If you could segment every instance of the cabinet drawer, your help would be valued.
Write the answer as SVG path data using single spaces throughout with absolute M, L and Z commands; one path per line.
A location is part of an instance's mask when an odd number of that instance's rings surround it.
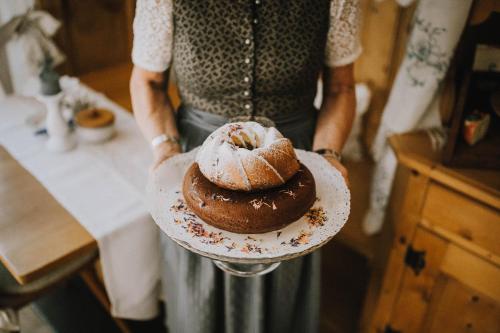
M 466 243 L 471 247 L 476 248 L 481 248 L 479 252 L 490 253 L 496 256 L 500 256 L 500 243 L 497 238 L 500 233 L 500 212 L 493 207 L 481 203 L 473 199 L 455 191 L 435 183 L 430 183 L 422 212 L 423 224 L 437 232 Z

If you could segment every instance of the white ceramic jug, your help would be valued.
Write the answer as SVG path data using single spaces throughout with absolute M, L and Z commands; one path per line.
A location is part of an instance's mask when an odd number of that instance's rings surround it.
M 76 145 L 76 141 L 70 130 L 69 126 L 64 118 L 62 114 L 61 102 L 63 95 L 63 91 L 55 95 L 39 95 L 38 98 L 41 102 L 45 104 L 47 111 L 46 126 L 49 137 L 47 144 L 48 150 L 55 152 L 64 152 L 73 149 Z

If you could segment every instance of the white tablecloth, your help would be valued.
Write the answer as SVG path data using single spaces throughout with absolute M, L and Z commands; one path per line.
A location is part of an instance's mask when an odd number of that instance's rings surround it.
M 29 116 L 43 111 L 43 106 L 32 98 L 20 97 L 8 97 L 0 102 L 0 142 L 30 173 L 34 175 L 61 204 L 95 237 L 98 243 L 106 289 L 112 304 L 112 312 L 115 316 L 133 319 L 149 319 L 157 314 L 157 288 L 159 277 L 159 261 L 158 231 L 145 206 L 143 194 L 152 157 L 149 147 L 141 135 L 131 115 L 105 97 L 81 85 L 74 79 L 62 79 L 63 88 L 76 94 L 85 95 L 99 105 L 115 112 L 117 135 L 109 142 L 97 145 L 79 144 L 76 149 L 63 154 L 51 153 L 45 149 L 46 136 L 35 136 L 33 128 L 27 125 L 26 121 Z

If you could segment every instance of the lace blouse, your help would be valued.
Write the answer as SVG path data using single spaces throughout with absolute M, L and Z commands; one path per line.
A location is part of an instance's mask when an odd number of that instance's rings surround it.
M 173 15 L 173 0 L 137 0 L 136 13 L 133 26 L 134 34 L 132 60 L 135 65 L 144 69 L 155 72 L 162 72 L 168 68 L 172 59 L 172 53 L 174 28 Z M 354 62 L 361 53 L 362 49 L 359 38 L 359 31 L 360 17 L 358 0 L 331 0 L 330 9 L 330 23 L 325 51 L 324 63 L 330 67 L 346 65 Z

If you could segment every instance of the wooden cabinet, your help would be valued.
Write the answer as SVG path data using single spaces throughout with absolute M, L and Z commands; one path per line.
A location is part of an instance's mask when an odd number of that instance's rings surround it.
M 425 133 L 401 135 L 391 138 L 391 144 L 396 153 L 399 163 L 388 213 L 388 221 L 395 231 L 376 307 L 368 331 L 373 332 L 399 332 L 403 333 L 420 332 L 500 332 L 500 171 L 447 169 L 437 163 L 439 156 L 433 152 Z
M 400 289 L 393 303 L 393 309 L 386 326 L 394 331 L 411 332 L 500 332 L 500 269 L 493 264 L 477 256 L 425 229 L 418 227 L 414 237 L 406 253 L 407 261 L 400 282 Z

